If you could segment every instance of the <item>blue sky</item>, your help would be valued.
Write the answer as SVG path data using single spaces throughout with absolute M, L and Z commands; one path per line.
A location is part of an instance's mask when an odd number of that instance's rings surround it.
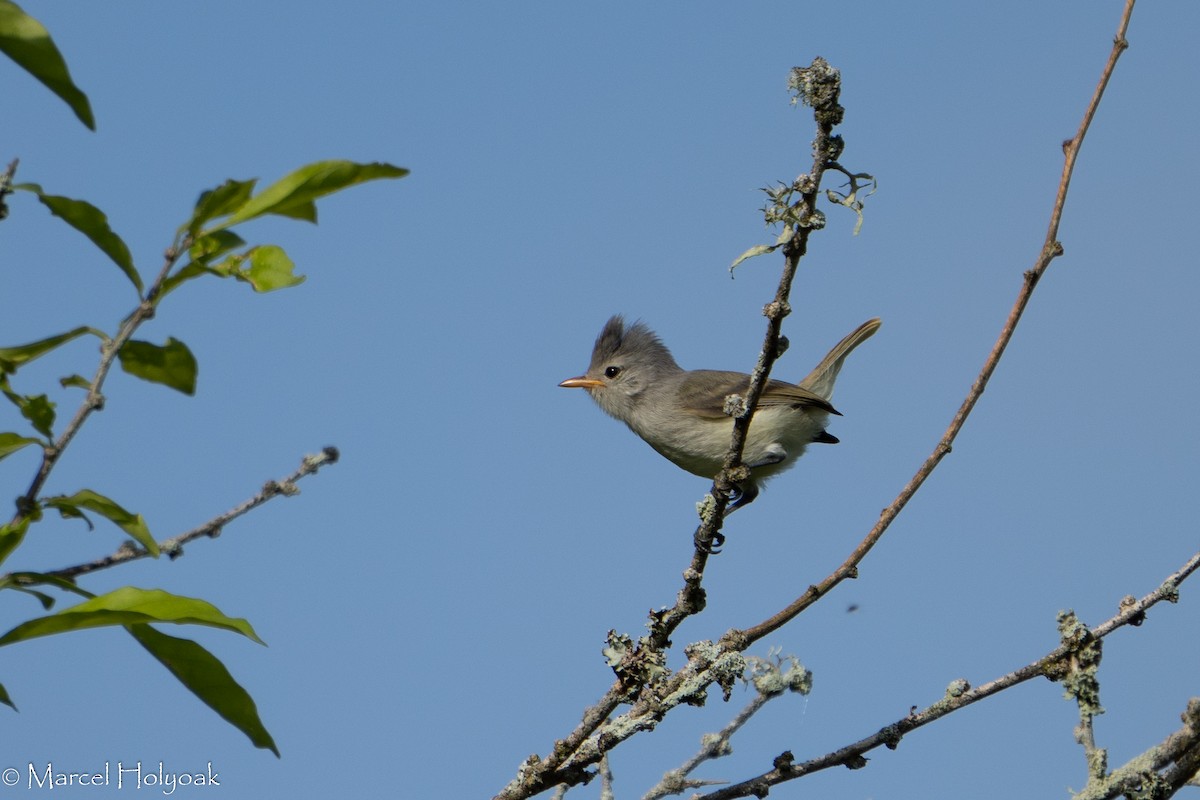
M 194 399 L 115 373 L 105 407 L 72 446 L 47 491 L 95 488 L 142 514 L 160 538 L 188 529 L 237 503 L 326 444 L 340 447 L 343 461 L 178 559 L 111 569 L 84 582 L 94 592 L 129 584 L 202 597 L 253 624 L 268 648 L 216 631 L 181 631 L 211 648 L 255 698 L 284 758 L 254 749 L 120 633 L 104 629 L 4 648 L 0 678 L 22 711 L 4 715 L 0 767 L 49 762 L 71 772 L 131 760 L 190 772 L 212 761 L 226 797 L 361 795 L 491 797 L 531 752 L 545 753 L 612 681 L 599 652 L 609 628 L 640 635 L 647 610 L 673 601 L 706 482 L 676 469 L 560 380 L 583 371 L 599 326 L 615 311 L 647 320 L 686 368 L 751 368 L 780 262 L 758 257 L 728 276 L 732 258 L 773 235 L 762 228 L 758 187 L 793 178 L 809 164 L 810 117 L 788 104 L 787 71 L 821 54 L 844 74 L 846 165 L 880 179 L 857 237 L 852 215 L 832 210 L 800 271 L 778 377 L 798 379 L 849 329 L 875 315 L 884 326 L 845 366 L 836 394 L 838 447 L 817 447 L 728 525 L 729 544 L 707 571 L 708 609 L 677 632 L 677 646 L 758 622 L 837 567 L 934 446 L 973 380 L 1042 241 L 1061 165 L 1060 142 L 1073 133 L 1110 47 L 1120 3 L 860 4 L 826 20 L 814 4 L 351 3 L 51 4 L 24 3 L 50 30 L 97 113 L 98 132 L 87 132 L 58 99 L 4 61 L 0 160 L 22 159 L 18 178 L 101 206 L 149 275 L 200 191 L 231 177 L 272 179 L 324 157 L 387 161 L 412 169 L 411 177 L 356 188 L 320 204 L 320 225 L 271 220 L 246 227 L 245 237 L 283 245 L 309 280 L 297 289 L 259 296 L 231 283 L 199 280 L 168 299 L 142 338 L 186 341 L 201 365 Z M 1082 154 L 1060 235 L 1066 251 L 1044 279 L 1001 366 L 951 454 L 848 584 L 760 645 L 798 656 L 816 675 L 811 697 L 777 701 L 735 740 L 735 756 L 703 769 L 703 777 L 737 780 L 764 770 L 780 750 L 816 757 L 936 700 L 956 677 L 980 684 L 1035 659 L 1056 645 L 1055 612 L 1072 607 L 1091 625 L 1110 617 L 1123 594 L 1145 595 L 1195 551 L 1197 289 L 1189 188 L 1197 178 L 1194 42 L 1200 7 L 1145 3 L 1136 10 L 1124 56 Z M 1052 796 L 1086 780 L 1073 707 L 1046 681 L 1029 683 L 911 735 L 858 772 L 836 770 L 776 791 L 781 797 Z M 86 323 L 111 330 L 133 305 L 126 278 L 32 199 L 17 197 L 0 229 L 1 345 L 20 343 Z M 1200 673 L 1199 608 L 1186 584 L 1181 602 L 1106 640 L 1098 737 L 1115 766 L 1172 731 Z M 739 688 L 731 703 L 684 710 L 613 757 L 619 797 L 637 797 L 750 698 Z M 50 569 L 105 554 L 122 542 L 116 530 L 45 522 L 10 566 Z M 49 391 L 59 376 L 94 368 L 94 345 L 80 340 L 19 376 L 23 391 Z M 0 463 L 10 497 L 25 490 L 35 458 L 23 452 Z M 33 603 L 5 597 L 0 628 L 39 613 Z M 90 788 L 57 796 L 117 796 Z M 63 418 L 77 395 L 57 394 Z

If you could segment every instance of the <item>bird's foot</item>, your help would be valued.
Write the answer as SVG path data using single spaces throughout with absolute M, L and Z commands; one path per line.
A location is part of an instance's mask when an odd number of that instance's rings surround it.
M 694 536 L 694 545 L 696 549 L 708 555 L 714 555 L 721 552 L 720 548 L 724 545 L 726 539 L 725 535 L 719 532 L 714 533 L 710 540 L 702 540 L 700 536 L 701 528 L 699 528 Z

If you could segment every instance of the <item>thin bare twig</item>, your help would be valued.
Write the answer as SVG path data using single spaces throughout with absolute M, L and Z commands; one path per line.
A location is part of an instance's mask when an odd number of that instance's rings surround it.
M 173 560 L 183 555 L 183 545 L 202 537 L 214 538 L 222 532 L 225 526 L 239 517 L 279 496 L 293 496 L 299 492 L 296 482 L 317 472 L 321 467 L 335 463 L 339 458 L 338 450 L 333 447 L 325 447 L 320 454 L 306 456 L 297 470 L 280 480 L 268 481 L 259 492 L 231 509 L 188 531 L 158 542 L 159 551 Z M 113 553 L 92 561 L 37 574 L 37 578 L 49 577 L 74 581 L 79 576 L 150 556 L 149 552 L 130 541 Z M 0 574 L 0 582 L 11 576 Z M 18 577 L 17 583 L 29 582 Z
M 688 777 L 694 770 L 707 761 L 716 759 L 732 752 L 730 745 L 731 736 L 751 717 L 765 706 L 772 698 L 759 694 L 744 707 L 726 727 L 716 734 L 705 734 L 702 738 L 700 750 L 679 767 L 666 773 L 660 781 L 643 795 L 642 800 L 657 800 L 672 795 L 678 795 L 689 789 L 699 789 L 709 786 L 722 784 L 727 781 L 698 779 Z

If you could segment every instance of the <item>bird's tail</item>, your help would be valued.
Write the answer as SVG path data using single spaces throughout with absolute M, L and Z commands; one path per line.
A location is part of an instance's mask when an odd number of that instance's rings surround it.
M 869 338 L 881 327 L 881 321 L 878 317 L 865 322 L 841 340 L 798 385 L 827 400 L 831 399 L 835 382 L 845 359 L 856 347 Z

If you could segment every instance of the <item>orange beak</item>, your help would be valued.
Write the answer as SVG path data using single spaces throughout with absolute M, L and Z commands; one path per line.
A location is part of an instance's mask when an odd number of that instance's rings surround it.
M 604 387 L 603 381 L 588 378 L 584 376 L 578 376 L 563 381 L 557 386 L 565 388 L 577 388 L 590 389 Z

